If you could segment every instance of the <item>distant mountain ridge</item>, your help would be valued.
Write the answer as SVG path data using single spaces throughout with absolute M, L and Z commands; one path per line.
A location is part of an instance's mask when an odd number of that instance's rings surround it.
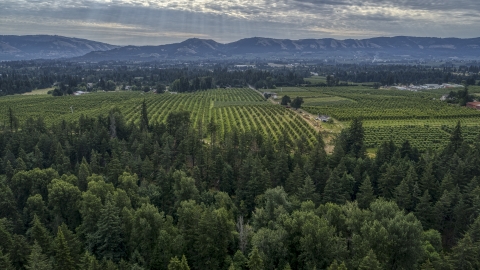
M 18 36 L 10 35 L 0 35 L 0 61 L 11 60 L 49 59 L 68 58 L 82 56 L 93 51 L 103 51 L 115 49 L 119 46 L 83 39 L 59 36 L 43 35 Z
M 86 60 L 144 60 L 167 59 L 186 57 L 206 58 L 211 57 L 244 57 L 248 55 L 263 57 L 269 56 L 276 57 L 320 57 L 331 56 L 362 57 L 408 56 L 413 58 L 432 57 L 480 57 L 480 38 L 465 39 L 455 38 L 437 38 L 401 36 L 397 37 L 382 37 L 366 39 L 352 39 L 340 40 L 328 38 L 322 39 L 305 39 L 299 40 L 279 39 L 255 37 L 224 44 L 211 40 L 194 38 L 178 43 L 156 46 L 129 46 L 101 52 L 92 52 L 78 59 Z
M 445 58 L 458 57 L 480 59 L 480 38 L 473 38 L 467 39 L 451 38 L 411 37 L 406 36 L 388 37 L 380 37 L 364 39 L 349 39 L 341 40 L 329 38 L 319 39 L 305 39 L 297 40 L 254 37 L 223 44 L 210 39 L 191 38 L 179 43 L 155 46 L 118 46 L 82 39 L 70 38 L 58 36 L 0 36 L 0 60 L 11 60 L 72 58 L 69 60 L 78 61 L 129 60 L 140 61 L 147 61 L 167 59 L 215 59 L 256 57 L 265 58 L 276 58 L 280 57 L 293 58 L 319 58 L 340 57 L 352 59 L 394 59 Z

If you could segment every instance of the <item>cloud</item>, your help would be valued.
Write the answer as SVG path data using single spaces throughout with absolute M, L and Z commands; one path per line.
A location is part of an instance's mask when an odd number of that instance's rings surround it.
M 331 0 L 158 0 L 52 0 L 48 1 L 32 0 L 3 0 L 0 12 L 0 24 L 3 34 L 57 34 L 90 38 L 122 45 L 129 44 L 156 44 L 176 42 L 189 37 L 211 38 L 221 42 L 233 41 L 244 37 L 259 36 L 294 39 L 331 37 L 338 38 L 359 38 L 375 36 L 411 35 L 418 36 L 447 36 L 470 37 L 477 34 L 470 29 L 478 29 L 480 7 L 477 0 Z

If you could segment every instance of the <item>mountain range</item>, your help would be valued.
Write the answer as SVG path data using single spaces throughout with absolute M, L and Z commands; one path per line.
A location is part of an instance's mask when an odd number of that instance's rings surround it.
M 93 51 L 104 51 L 118 48 L 118 46 L 108 44 L 84 39 L 64 37 L 62 36 L 40 35 L 19 36 L 5 35 L 0 35 L 0 61 L 13 60 L 47 59 L 68 58 L 82 56 Z
M 179 43 L 155 46 L 116 46 L 88 40 L 55 36 L 0 36 L 0 60 L 7 60 L 73 58 L 70 60 L 79 61 L 126 60 L 147 61 L 166 59 L 196 59 L 253 58 L 257 57 L 264 58 L 328 58 L 333 56 L 354 59 L 407 59 L 430 58 L 449 58 L 454 57 L 480 59 L 480 38 L 463 39 L 455 38 L 438 38 L 401 36 L 397 37 L 383 37 L 364 39 L 352 39 L 340 40 L 328 38 L 322 39 L 305 39 L 299 40 L 279 39 L 255 37 L 224 44 L 208 39 L 192 38 Z

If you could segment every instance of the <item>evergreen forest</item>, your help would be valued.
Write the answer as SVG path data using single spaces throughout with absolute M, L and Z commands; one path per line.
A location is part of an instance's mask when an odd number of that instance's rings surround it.
M 107 114 L 96 117 L 83 116 L 75 121 L 48 124 L 40 117 L 30 119 L 0 131 L 0 269 L 17 269 L 93 270 L 100 269 L 226 269 L 230 270 L 265 269 L 480 269 L 480 144 L 478 139 L 471 143 L 464 140 L 460 123 L 453 130 L 447 145 L 443 149 L 419 151 L 407 141 L 400 144 L 383 141 L 375 155 L 369 155 L 364 142 L 365 132 L 361 119 L 355 118 L 336 138 L 333 154 L 327 154 L 322 136 L 318 134 L 313 142 L 290 138 L 280 133 L 275 140 L 257 131 L 233 129 L 217 137 L 214 122 L 194 124 L 188 111 L 170 111 L 165 121 L 159 122 L 148 118 L 147 105 L 143 103 L 138 121 L 127 121 L 120 110 L 113 109 Z

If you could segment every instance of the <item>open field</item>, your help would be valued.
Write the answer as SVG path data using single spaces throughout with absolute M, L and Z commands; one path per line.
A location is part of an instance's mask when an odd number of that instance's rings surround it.
M 42 116 L 48 124 L 77 120 L 82 114 L 91 117 L 108 114 L 109 110 L 115 107 L 122 111 L 127 121 L 138 123 L 141 103 L 146 100 L 151 121 L 164 122 L 169 112 L 183 110 L 191 112 L 191 120 L 195 123 L 207 123 L 213 118 L 218 125 L 219 136 L 234 129 L 242 131 L 259 130 L 263 135 L 276 139 L 283 132 L 291 141 L 302 137 L 312 141 L 317 131 L 322 133 L 327 143 L 327 148 L 331 149 L 334 137 L 356 117 L 362 117 L 365 130 L 365 139 L 367 147 L 373 149 L 377 147 L 384 141 L 391 140 L 400 145 L 406 139 L 421 150 L 442 148 L 448 141 L 450 130 L 459 121 L 465 128 L 465 137 L 470 144 L 480 135 L 480 111 L 448 104 L 439 100 L 440 96 L 452 90 L 446 89 L 419 92 L 379 89 L 358 86 L 354 87 L 284 88 L 275 90 L 278 96 L 274 103 L 266 101 L 259 93 L 249 89 L 220 89 L 181 94 L 145 94 L 138 92 L 113 92 L 91 93 L 80 96 L 53 97 L 49 95 L 31 95 L 7 96 L 0 98 L 0 126 L 6 125 L 8 107 L 12 107 L 20 122 L 24 122 L 27 118 Z M 306 115 L 274 104 L 286 94 L 293 98 L 299 96 L 304 98 L 303 110 L 312 115 Z M 334 123 L 322 123 L 314 118 L 318 114 L 328 115 L 334 118 Z M 471 87 L 471 93 L 480 92 L 480 87 Z
M 311 76 L 313 77 L 305 78 L 305 81 L 308 81 L 312 83 L 313 84 L 322 83 L 326 83 L 326 77 L 322 76 Z
M 47 95 L 48 91 L 54 90 L 54 88 L 47 88 L 43 89 L 40 89 L 34 90 L 31 92 L 24 93 L 23 95 Z
M 349 121 L 360 116 L 364 121 L 366 145 L 370 148 L 376 148 L 384 141 L 391 140 L 400 145 L 404 140 L 409 140 L 411 144 L 423 150 L 441 148 L 447 143 L 450 136 L 448 132 L 458 121 L 469 130 L 468 141 L 472 143 L 476 135 L 475 130 L 480 128 L 480 112 L 472 109 L 448 104 L 439 100 L 442 95 L 458 89 L 447 89 L 427 90 L 419 92 L 380 89 L 376 90 L 369 87 L 322 87 L 316 88 L 306 87 L 303 92 L 296 88 L 295 94 L 304 98 L 303 109 L 313 114 L 322 114 L 331 116 L 344 126 L 348 126 Z M 323 128 L 332 132 L 340 129 L 321 123 Z M 469 88 L 471 93 L 480 92 L 480 87 L 474 86 Z
M 320 97 L 304 98 L 304 102 L 303 106 L 325 106 L 332 105 L 347 104 L 355 101 L 346 98 L 334 96 L 327 96 L 325 97 Z
M 28 118 L 42 116 L 47 124 L 59 123 L 64 120 L 69 121 L 78 120 L 81 115 L 92 117 L 108 114 L 109 110 L 115 107 L 121 110 L 127 121 L 137 123 L 140 118 L 140 108 L 144 99 L 146 100 L 150 121 L 164 122 L 170 112 L 183 110 L 191 112 L 191 121 L 196 124 L 201 122 L 205 124 L 213 118 L 218 126 L 218 135 L 222 137 L 224 133 L 228 132 L 235 128 L 240 131 L 255 130 L 276 140 L 282 133 L 292 141 L 301 138 L 312 142 L 315 136 L 315 131 L 293 111 L 286 109 L 281 106 L 274 106 L 255 91 L 248 89 L 219 89 L 180 94 L 145 94 L 137 92 L 113 92 L 91 93 L 79 96 L 52 97 L 48 95 L 26 96 L 8 96 L 0 98 L 0 126 L 6 125 L 8 108 L 11 107 L 19 121 L 23 122 Z

